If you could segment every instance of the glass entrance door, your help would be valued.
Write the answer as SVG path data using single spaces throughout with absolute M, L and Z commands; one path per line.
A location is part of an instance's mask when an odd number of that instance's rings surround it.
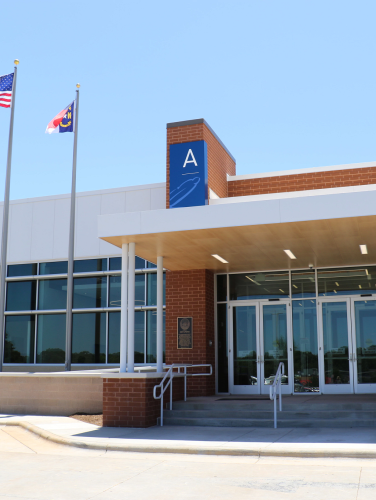
M 320 362 L 320 384 L 321 392 L 329 394 L 352 393 L 354 390 L 354 378 L 352 356 L 353 358 L 353 345 L 351 335 L 350 306 L 350 299 L 343 299 L 339 298 L 335 299 L 320 300 L 319 308 L 320 314 L 319 322 L 320 328 L 319 352 Z
M 354 347 L 353 352 L 349 355 L 350 363 L 353 367 L 354 387 L 356 393 L 374 393 L 376 390 L 376 300 L 367 300 L 355 298 L 351 299 L 352 305 L 352 342 Z
M 289 303 L 281 301 L 277 303 L 263 302 L 253 302 L 252 304 L 231 306 L 230 325 L 231 334 L 229 348 L 230 390 L 231 394 L 269 394 L 270 386 L 273 382 L 276 372 L 281 361 L 285 362 L 285 375 L 282 382 L 283 393 L 291 393 L 291 376 L 289 376 L 289 369 L 292 365 L 291 360 L 292 356 L 291 333 L 291 313 Z
M 233 394 L 260 394 L 260 357 L 259 352 L 260 348 L 258 330 L 259 332 L 259 325 L 258 304 L 250 305 L 232 307 L 232 346 L 230 342 L 230 392 Z

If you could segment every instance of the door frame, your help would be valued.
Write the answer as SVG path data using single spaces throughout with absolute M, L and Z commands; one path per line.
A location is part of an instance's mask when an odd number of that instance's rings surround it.
M 347 297 L 340 296 L 336 297 L 319 297 L 317 300 L 317 321 L 319 362 L 319 381 L 320 393 L 325 394 L 354 394 L 354 375 L 353 364 L 351 360 L 353 356 L 353 344 L 351 304 L 351 298 Z M 350 384 L 325 384 L 325 374 L 324 351 L 324 331 L 322 307 L 324 303 L 346 303 L 347 317 L 348 350 L 349 370 L 349 374 Z
M 269 300 L 265 300 L 255 299 L 257 300 L 235 301 L 230 301 L 228 307 L 228 330 L 229 334 L 228 341 L 228 358 L 229 390 L 229 394 L 256 394 L 269 394 L 270 389 L 270 385 L 263 384 L 244 386 L 234 386 L 234 344 L 233 315 L 235 307 L 254 306 L 256 309 L 256 335 L 257 357 L 257 377 L 260 382 L 264 380 L 264 337 L 262 333 L 262 319 L 263 307 L 267 305 L 273 305 L 284 304 L 286 307 L 287 348 L 288 366 L 288 377 L 289 383 L 281 386 L 283 394 L 293 394 L 293 343 L 291 299 Z

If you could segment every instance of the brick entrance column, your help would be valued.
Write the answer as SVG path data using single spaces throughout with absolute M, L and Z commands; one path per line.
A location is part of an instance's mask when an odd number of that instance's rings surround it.
M 213 395 L 215 391 L 215 342 L 214 319 L 215 310 L 214 303 L 214 273 L 207 269 L 172 271 L 166 273 L 166 363 L 213 364 L 213 377 L 189 377 L 187 385 L 187 397 Z M 224 198 L 228 197 L 227 175 L 236 175 L 236 165 L 235 160 L 221 141 L 204 119 L 194 120 L 167 124 L 167 189 L 166 208 L 169 208 L 169 182 L 170 162 L 169 149 L 170 145 L 204 140 L 207 144 L 208 164 L 208 185 L 210 198 L 210 189 L 217 197 Z M 193 349 L 177 349 L 177 317 L 193 317 Z

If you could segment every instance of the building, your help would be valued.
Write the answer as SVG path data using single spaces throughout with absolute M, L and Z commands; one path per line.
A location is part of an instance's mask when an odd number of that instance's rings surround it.
M 279 363 L 285 362 L 284 393 L 371 393 L 376 386 L 376 162 L 237 176 L 235 159 L 206 122 L 201 119 L 167 124 L 167 183 L 78 194 L 77 202 L 72 357 L 73 368 L 108 367 L 128 364 L 128 374 L 123 383 L 132 384 L 134 365 L 155 363 L 160 374 L 163 360 L 167 363 L 212 364 L 214 376 L 191 378 L 189 388 L 191 395 L 268 393 Z M 49 370 L 64 369 L 66 282 L 66 264 L 68 241 L 69 195 L 12 202 L 9 238 L 4 370 Z M 120 330 L 126 341 L 120 349 Z M 129 275 L 121 274 L 121 260 Z M 127 310 L 136 309 L 135 317 L 127 315 Z M 165 281 L 165 299 L 162 292 L 162 277 Z M 126 299 L 121 306 L 121 290 Z

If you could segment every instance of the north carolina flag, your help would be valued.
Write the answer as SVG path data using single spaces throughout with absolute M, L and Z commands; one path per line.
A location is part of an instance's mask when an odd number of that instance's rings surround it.
M 74 117 L 75 101 L 74 101 L 65 108 L 57 115 L 50 122 L 47 126 L 45 133 L 52 134 L 50 133 L 55 133 L 74 132 Z

